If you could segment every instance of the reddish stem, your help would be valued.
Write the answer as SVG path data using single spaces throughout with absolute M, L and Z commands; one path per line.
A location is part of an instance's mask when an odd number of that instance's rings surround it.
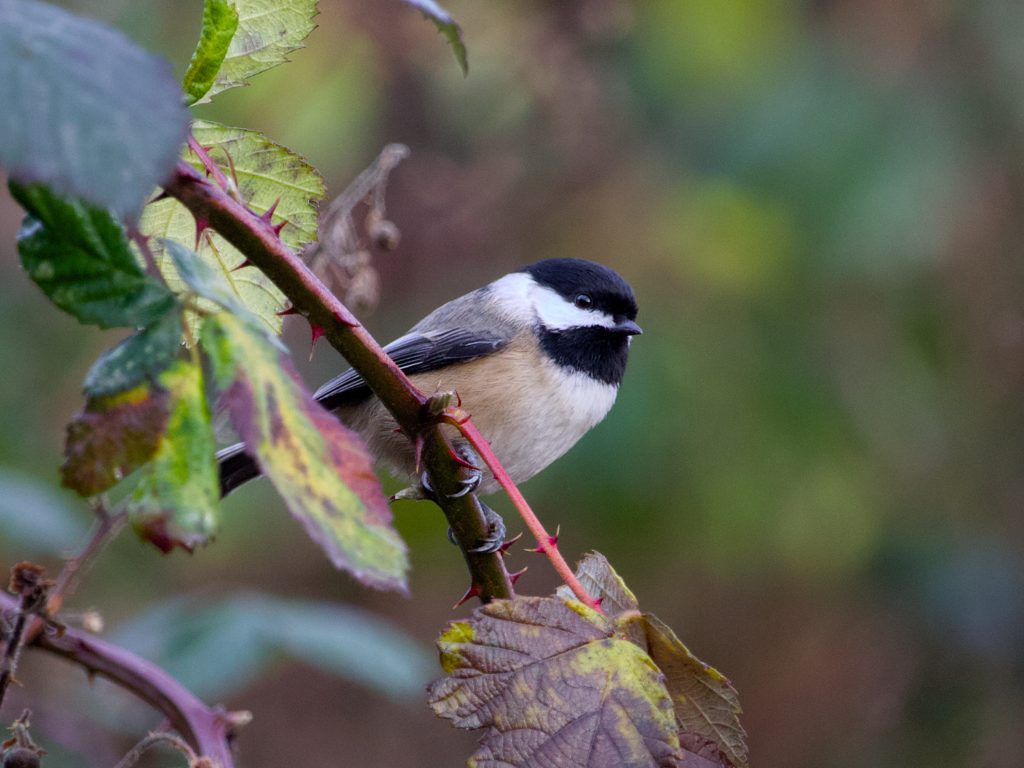
M 537 549 L 545 554 L 565 584 L 570 588 L 580 601 L 599 612 L 604 613 L 598 601 L 587 593 L 558 549 L 556 536 L 549 534 L 516 485 L 508 475 L 493 452 L 489 444 L 472 422 L 468 413 L 457 408 L 448 408 L 445 413 L 445 420 L 457 428 L 472 445 L 491 471 L 495 478 L 506 492 L 519 512 L 527 527 L 537 540 Z

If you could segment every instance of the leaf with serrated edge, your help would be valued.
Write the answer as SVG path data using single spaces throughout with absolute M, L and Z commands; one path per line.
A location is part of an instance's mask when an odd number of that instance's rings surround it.
M 169 62 L 148 53 L 112 27 L 77 16 L 47 3 L 24 0 L 4 0 L 0 5 L 0 164 L 8 169 L 11 178 L 24 182 L 46 183 L 58 194 L 78 197 L 123 216 L 134 216 L 141 208 L 149 191 L 169 177 L 186 137 L 189 117 Z
M 259 317 L 250 312 L 235 294 L 223 273 L 217 271 L 194 251 L 173 240 L 162 240 L 160 244 L 172 261 L 178 278 L 201 298 L 206 300 L 215 311 L 217 307 L 225 309 L 255 325 L 259 325 L 261 321 Z M 272 337 L 275 344 L 281 345 L 277 337 Z
M 239 25 L 238 13 L 232 2 L 225 0 L 205 0 L 204 4 L 201 34 L 187 71 L 183 79 L 183 87 L 187 97 L 187 103 L 193 104 L 209 92 L 215 81 Z
M 316 202 L 324 196 L 325 190 L 322 179 L 313 167 L 301 157 L 256 132 L 197 120 L 193 126 L 193 133 L 228 177 L 237 177 L 239 195 L 255 213 L 263 214 L 278 201 L 272 220 L 275 225 L 285 223 L 280 235 L 282 242 L 297 251 L 316 238 L 318 222 Z M 279 289 L 256 267 L 237 268 L 246 261 L 245 257 L 217 233 L 207 229 L 200 240 L 198 254 L 216 271 L 221 274 L 240 301 L 277 334 L 282 328 L 282 318 L 276 314 L 288 304 Z M 141 232 L 159 238 L 150 244 L 162 273 L 172 288 L 179 289 L 182 283 L 158 239 L 165 238 L 193 246 L 195 242 L 196 224 L 193 215 L 176 200 L 167 198 L 150 204 L 145 208 L 140 225 Z M 184 158 L 200 170 L 203 165 L 187 151 Z
M 229 46 L 222 64 L 212 85 L 198 103 L 207 103 L 218 93 L 245 84 L 250 77 L 287 61 L 287 55 L 303 46 L 303 41 L 315 27 L 313 20 L 317 12 L 316 0 L 233 0 L 238 14 L 238 28 Z
M 65 452 L 66 459 L 61 468 L 63 485 L 87 497 L 108 490 L 154 455 L 167 422 L 169 399 L 167 391 L 144 383 L 132 389 L 112 396 L 89 399 L 83 412 L 75 416 L 67 428 Z
M 216 443 L 205 395 L 201 367 L 191 362 L 180 361 L 159 376 L 159 383 L 170 395 L 170 411 L 166 427 L 151 461 L 141 469 L 139 479 L 130 496 L 127 508 L 131 522 L 139 534 L 166 553 L 178 545 L 188 551 L 207 541 L 217 528 L 220 494 L 215 455 Z
M 643 619 L 650 656 L 665 675 L 667 687 L 674 702 L 683 744 L 686 749 L 714 760 L 718 751 L 733 768 L 746 768 L 748 764 L 748 749 L 745 742 L 746 734 L 739 721 L 741 709 L 736 691 L 728 679 L 716 670 L 695 657 L 668 626 L 652 615 L 644 614 Z
M 443 666 L 450 674 L 429 686 L 428 700 L 435 713 L 462 728 L 487 729 L 470 764 L 513 766 L 556 765 L 587 766 L 591 768 L 677 766 L 681 755 L 672 704 L 657 668 L 637 645 L 619 636 L 609 619 L 577 601 L 556 598 L 522 597 L 494 602 L 477 609 L 470 620 L 455 623 L 438 640 Z
M 468 75 L 468 58 L 461 28 L 451 15 L 434 0 L 404 0 L 405 3 L 421 11 L 424 16 L 435 24 L 439 32 L 443 34 L 448 41 L 455 57 L 464 75 Z
M 181 348 L 182 325 L 179 312 L 170 311 L 154 323 L 134 334 L 101 355 L 89 370 L 84 383 L 84 392 L 90 397 L 110 395 L 133 387 L 146 380 L 152 381 L 175 360 Z
M 586 555 L 577 566 L 575 575 L 587 593 L 599 601 L 603 611 L 613 618 L 621 612 L 639 610 L 639 604 L 634 594 L 625 584 L 623 579 L 613 570 L 606 557 L 596 551 Z M 565 585 L 558 587 L 557 594 L 566 599 L 572 599 L 573 593 Z
M 585 590 L 592 596 L 600 600 L 602 608 L 615 623 L 622 635 L 646 650 L 666 676 L 666 683 L 675 703 L 681 742 L 691 761 L 709 760 L 711 765 L 728 765 L 745 768 L 747 757 L 744 732 L 737 718 L 741 711 L 736 693 L 727 679 L 716 670 L 693 656 L 668 626 L 652 615 L 640 612 L 636 597 L 602 554 L 595 552 L 588 554 L 577 567 L 576 575 Z M 571 599 L 572 593 L 563 585 L 557 592 L 564 599 Z
M 234 428 L 250 448 L 261 469 L 314 541 L 322 547 L 336 566 L 350 572 L 362 582 L 375 587 L 405 590 L 408 562 L 404 544 L 391 525 L 391 512 L 373 469 L 373 463 L 360 437 L 320 407 L 300 384 L 292 366 L 259 329 L 230 314 L 222 313 L 205 319 L 202 330 L 202 346 L 209 357 L 218 389 L 226 390 L 223 396 Z
M 175 297 L 164 285 L 144 272 L 129 246 L 122 226 L 107 211 L 58 197 L 41 185 L 25 186 L 10 182 L 11 193 L 28 214 L 18 235 L 18 248 L 23 266 L 33 280 L 56 305 L 82 322 L 98 325 L 103 328 L 143 326 L 154 322 L 175 306 Z

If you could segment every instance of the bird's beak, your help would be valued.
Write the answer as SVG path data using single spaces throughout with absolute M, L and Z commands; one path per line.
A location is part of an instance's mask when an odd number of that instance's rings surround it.
M 619 322 L 613 327 L 613 331 L 627 335 L 639 335 L 643 333 L 643 331 L 637 323 L 631 320 L 626 319 Z

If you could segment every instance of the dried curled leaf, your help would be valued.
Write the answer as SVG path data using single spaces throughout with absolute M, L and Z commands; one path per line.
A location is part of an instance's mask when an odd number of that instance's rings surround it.
M 653 615 L 644 614 L 648 653 L 666 676 L 666 684 L 674 702 L 683 746 L 689 751 L 718 763 L 724 762 L 736 768 L 745 768 L 748 764 L 748 749 L 745 742 L 746 734 L 737 717 L 742 712 L 736 690 L 725 676 L 693 655 L 669 627 Z

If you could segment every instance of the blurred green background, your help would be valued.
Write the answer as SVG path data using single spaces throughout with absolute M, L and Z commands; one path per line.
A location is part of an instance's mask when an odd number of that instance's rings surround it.
M 197 115 L 263 131 L 312 160 L 335 195 L 390 141 L 406 142 L 413 154 L 393 175 L 387 211 L 403 232 L 398 252 L 377 258 L 383 302 L 367 323 L 382 341 L 395 337 L 433 306 L 534 259 L 562 255 L 587 257 L 616 267 L 637 289 L 642 327 L 616 409 L 578 446 L 524 489 L 571 559 L 593 548 L 606 554 L 649 609 L 671 625 L 695 652 L 730 676 L 740 693 L 756 768 L 1019 767 L 1024 749 L 1024 206 L 1024 5 L 1006 0 L 710 0 L 448 1 L 466 34 L 471 70 L 463 79 L 440 35 L 399 0 L 322 1 L 318 29 L 291 62 L 195 111 Z M 467 584 L 459 555 L 445 540 L 442 516 L 430 504 L 396 504 L 397 523 L 411 546 L 413 598 L 371 593 L 331 569 L 265 484 L 255 483 L 229 499 L 219 540 L 196 555 L 162 556 L 125 533 L 91 571 L 70 608 L 99 608 L 113 636 L 178 665 L 207 698 L 254 712 L 237 745 L 243 766 L 305 765 L 459 766 L 476 740 L 433 719 L 422 699 L 421 684 L 435 672 L 431 644 Z M 21 214 L 5 192 L 0 195 L 0 569 L 29 556 L 56 568 L 90 522 L 88 508 L 56 490 L 64 425 L 81 403 L 80 385 L 93 358 L 118 338 L 85 328 L 50 306 L 19 269 L 13 241 Z M 33 707 L 49 765 L 109 766 L 158 719 L 67 665 L 29 653 L 13 700 Z M 200 23 L 200 1 L 84 0 L 64 5 L 115 25 L 184 71 Z M 395 638 L 359 614 L 336 617 L 364 646 L 347 666 L 308 623 L 310 600 L 352 605 L 390 620 L 412 639 Z M 325 344 L 308 365 L 308 329 L 297 323 L 285 332 L 311 386 L 343 365 Z M 531 565 L 522 591 L 543 594 L 555 584 L 545 564 L 517 551 L 509 566 Z M 239 666 L 233 682 L 212 672 Z

